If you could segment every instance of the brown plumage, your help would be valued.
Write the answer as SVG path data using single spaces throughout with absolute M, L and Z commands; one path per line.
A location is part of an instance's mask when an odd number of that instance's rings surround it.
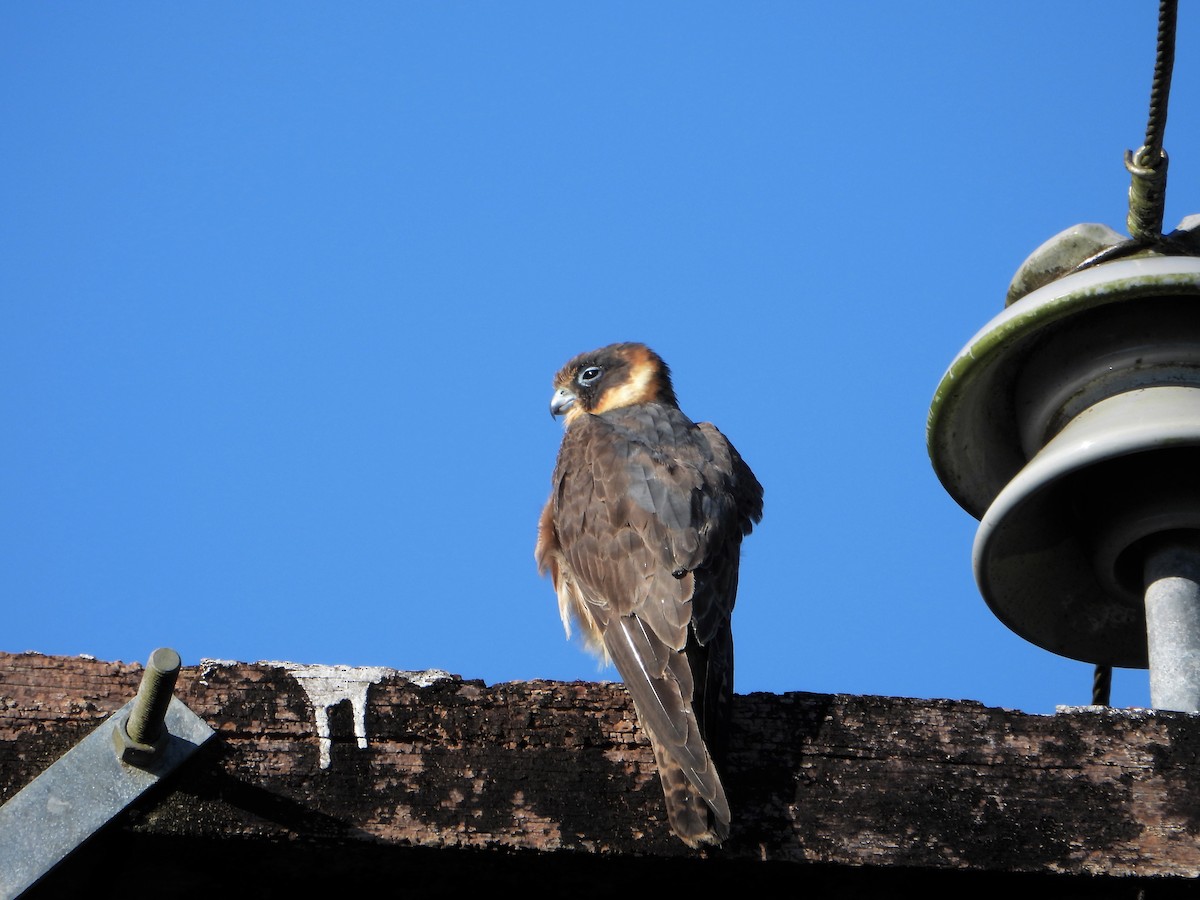
M 733 650 L 730 619 L 736 596 L 741 541 L 762 515 L 762 487 L 728 440 L 711 423 L 694 423 L 679 410 L 666 364 L 645 345 L 623 342 L 572 358 L 555 376 L 551 413 L 564 416 L 565 431 L 552 480 L 551 496 L 541 516 L 535 553 L 540 572 L 551 574 L 565 628 L 577 623 L 587 644 L 615 664 L 634 701 L 638 719 L 652 741 L 672 830 L 690 846 L 723 841 L 729 834 L 730 810 L 718 771 L 724 752 L 733 687 Z

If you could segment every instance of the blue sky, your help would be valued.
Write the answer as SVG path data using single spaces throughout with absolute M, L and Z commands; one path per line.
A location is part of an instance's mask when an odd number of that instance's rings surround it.
M 924 422 L 934 390 L 956 352 L 1001 309 L 1009 278 L 1034 246 L 1078 221 L 1124 227 L 1128 179 L 1121 156 L 1143 140 L 1153 62 L 1156 3 L 1061 3 L 484 3 L 6 4 L 0 11 L 0 497 L 0 649 L 144 661 L 154 646 L 173 645 L 192 665 L 203 657 L 444 669 L 483 680 L 616 678 L 562 636 L 551 587 L 536 574 L 531 549 L 561 431 L 548 414 L 551 374 L 573 354 L 617 340 L 644 340 L 671 363 L 683 409 L 728 434 L 766 486 L 765 520 L 745 546 L 736 628 L 739 692 L 796 690 L 967 699 L 1040 713 L 1090 699 L 1091 667 L 1030 646 L 993 617 L 974 586 L 969 557 L 976 524 L 937 483 L 925 449 Z M 1166 147 L 1172 158 L 1166 224 L 1200 210 L 1199 20 L 1182 9 Z M 1148 705 L 1147 673 L 1118 670 L 1113 703 Z

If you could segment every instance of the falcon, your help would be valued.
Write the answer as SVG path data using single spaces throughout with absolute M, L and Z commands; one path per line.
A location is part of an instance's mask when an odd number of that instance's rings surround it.
M 725 749 L 733 688 L 733 647 L 730 617 L 736 599 L 741 541 L 762 517 L 762 487 L 730 442 L 710 422 L 694 423 L 679 409 L 667 364 L 643 343 L 618 343 L 574 357 L 556 374 L 550 412 L 563 417 L 565 430 L 553 475 L 551 495 L 540 518 L 535 555 L 540 572 L 551 576 L 567 636 L 575 624 L 588 647 L 616 667 L 633 700 L 638 720 L 650 739 L 662 783 L 670 827 L 690 847 L 720 843 L 730 834 L 730 809 L 718 770 Z

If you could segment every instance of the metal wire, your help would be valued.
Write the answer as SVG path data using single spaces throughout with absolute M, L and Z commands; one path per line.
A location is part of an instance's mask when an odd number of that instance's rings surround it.
M 1166 186 L 1168 159 L 1163 148 L 1171 80 L 1174 62 L 1177 13 L 1177 0 L 1160 0 L 1158 33 L 1148 121 L 1144 144 L 1138 151 L 1126 151 L 1125 164 L 1132 177 L 1129 195 L 1128 231 L 1137 243 L 1152 243 L 1161 238 Z
M 1158 151 L 1162 149 L 1167 116 L 1168 102 L 1174 62 L 1177 13 L 1177 0 L 1160 0 L 1159 21 L 1154 73 L 1151 92 L 1149 118 L 1144 143 L 1143 150 Z M 1142 159 L 1139 163 L 1146 164 L 1147 160 Z M 1151 158 L 1158 154 L 1151 152 Z
M 1092 705 L 1109 706 L 1110 704 L 1112 667 L 1105 665 L 1096 665 L 1094 673 L 1092 696 Z

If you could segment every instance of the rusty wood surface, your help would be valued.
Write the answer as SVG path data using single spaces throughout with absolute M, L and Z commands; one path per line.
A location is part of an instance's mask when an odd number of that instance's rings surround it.
M 115 823 L 112 832 L 147 843 L 184 839 L 210 853 L 254 846 L 305 846 L 323 860 L 388 851 L 469 850 L 602 860 L 620 857 L 677 864 L 698 858 L 668 833 L 653 757 L 620 684 L 538 682 L 495 684 L 444 676 L 423 685 L 388 670 L 370 671 L 361 719 L 350 699 L 312 689 L 326 670 L 282 664 L 205 663 L 184 668 L 175 693 L 219 735 L 147 802 Z M 960 701 L 793 693 L 738 695 L 727 780 L 735 827 L 728 844 L 699 856 L 726 863 L 790 868 L 999 873 L 1167 883 L 1200 875 L 1200 717 L 1176 713 L 1079 709 L 1042 717 Z M 136 692 L 141 665 L 32 654 L 0 654 L 0 802 L 11 796 Z M 319 707 L 327 710 L 328 740 L 323 754 L 317 723 Z

